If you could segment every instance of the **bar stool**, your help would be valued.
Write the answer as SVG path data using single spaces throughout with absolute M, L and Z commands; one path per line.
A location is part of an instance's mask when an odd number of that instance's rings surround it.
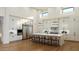
M 52 45 L 51 40 L 52 40 L 50 35 L 48 38 L 48 45 Z
M 33 41 L 36 42 L 36 35 L 34 35 L 34 37 Z
M 56 39 L 57 38 L 53 36 L 51 39 L 52 39 L 52 43 L 51 41 L 52 45 L 55 45 Z
M 50 36 L 49 39 L 49 44 L 52 45 L 52 36 Z
M 48 44 L 49 37 L 47 36 L 46 35 L 44 42 L 44 44 Z
M 57 45 L 59 45 L 59 43 L 60 37 L 57 37 Z
M 39 40 L 39 35 L 36 35 L 35 38 L 35 42 L 37 42 L 38 44 Z
M 40 38 L 39 41 L 41 44 L 41 35 L 38 37 Z
M 43 43 L 44 45 L 44 36 L 41 35 L 40 38 L 40 43 Z
M 58 39 L 59 38 L 55 37 L 54 36 L 53 45 L 56 45 L 57 47 L 58 43 Z
M 45 44 L 45 36 L 43 36 L 43 44 Z
M 35 41 L 35 35 L 32 35 L 32 41 Z
M 43 44 L 45 44 L 45 39 L 46 39 L 44 35 L 43 37 Z

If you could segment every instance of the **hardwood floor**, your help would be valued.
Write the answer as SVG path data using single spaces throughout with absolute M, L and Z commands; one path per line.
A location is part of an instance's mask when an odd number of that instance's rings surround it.
M 24 40 L 20 41 L 12 42 L 9 44 L 0 44 L 0 51 L 79 51 L 79 42 L 77 42 L 65 41 L 65 44 L 64 45 L 60 47 L 61 46 L 53 46 L 45 45 L 37 43 L 35 43 L 29 40 Z

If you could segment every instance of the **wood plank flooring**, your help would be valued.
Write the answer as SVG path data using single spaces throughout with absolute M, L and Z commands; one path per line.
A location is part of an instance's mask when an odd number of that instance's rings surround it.
M 79 42 L 77 42 L 65 41 L 65 44 L 64 45 L 60 47 L 61 46 L 53 46 L 45 45 L 37 43 L 35 43 L 29 40 L 24 40 L 20 41 L 12 42 L 9 44 L 0 44 L 0 51 L 79 51 Z

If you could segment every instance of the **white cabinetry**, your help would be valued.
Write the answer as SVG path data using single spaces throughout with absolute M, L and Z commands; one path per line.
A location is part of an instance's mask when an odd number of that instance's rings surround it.
M 74 24 L 73 18 L 69 17 L 64 17 L 60 20 L 62 20 L 62 28 L 64 31 L 68 30 L 69 32 L 69 34 L 67 34 L 67 39 L 65 40 L 74 40 L 74 35 L 73 37 L 74 31 L 74 26 L 73 28 Z M 65 36 L 66 36 L 66 35 L 65 34 Z
M 64 18 L 60 19 L 61 27 L 63 30 L 69 30 L 69 34 L 65 35 L 66 37 L 66 39 L 64 40 L 66 40 L 79 41 L 79 20 L 76 16 L 76 18 L 70 17 L 64 17 L 66 18 L 62 17 Z
M 53 29 L 50 28 L 55 28 L 55 26 L 58 30 L 59 26 L 59 20 L 57 19 L 45 19 L 47 20 L 43 20 L 43 32 L 46 31 L 48 31 L 48 33 L 53 32 Z
M 50 27 L 59 27 L 59 20 L 57 19 L 52 19 L 50 22 Z
M 42 33 L 43 27 L 44 24 L 42 20 L 40 20 L 39 22 L 38 20 L 37 27 L 38 30 L 37 31 L 38 33 Z
M 75 38 L 74 37 L 75 41 L 79 41 L 79 18 L 75 18 L 74 21 L 74 36 Z
M 16 39 L 17 34 L 16 29 L 16 18 L 11 16 L 8 17 L 10 17 L 9 20 L 9 40 L 11 41 L 15 41 Z
M 79 41 L 79 17 L 75 17 L 67 16 L 65 17 L 61 17 L 54 19 L 49 20 L 51 19 L 48 20 L 44 20 L 44 22 L 43 29 L 44 27 L 43 31 L 44 30 L 50 31 L 50 28 L 53 27 L 58 27 L 60 32 L 61 29 L 62 31 L 64 31 L 62 30 L 67 31 L 67 35 L 64 35 L 65 39 L 66 40 Z
M 45 31 L 49 31 L 49 28 L 50 24 L 48 20 L 44 20 L 43 23 L 44 21 L 43 29 L 44 27 L 43 32 Z
M 9 16 L 9 40 L 12 41 L 21 40 L 22 39 L 22 35 L 18 36 L 17 33 L 17 29 L 22 29 L 22 28 L 21 24 L 19 27 L 19 24 L 16 22 L 21 20 L 19 19 L 21 18 L 13 16 Z

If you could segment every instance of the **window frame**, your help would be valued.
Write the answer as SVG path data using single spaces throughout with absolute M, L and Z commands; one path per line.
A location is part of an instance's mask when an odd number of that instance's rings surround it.
M 44 17 L 48 16 L 48 12 L 46 11 L 47 12 L 42 12 L 40 13 L 40 17 Z
M 48 12 L 44 12 L 43 11 L 42 16 L 48 16 Z
M 62 10 L 62 14 L 64 14 L 73 13 L 74 11 L 74 7 L 65 7 L 67 8 L 63 8 Z M 72 8 L 72 11 L 70 12 L 64 12 L 64 10 L 71 9 Z

